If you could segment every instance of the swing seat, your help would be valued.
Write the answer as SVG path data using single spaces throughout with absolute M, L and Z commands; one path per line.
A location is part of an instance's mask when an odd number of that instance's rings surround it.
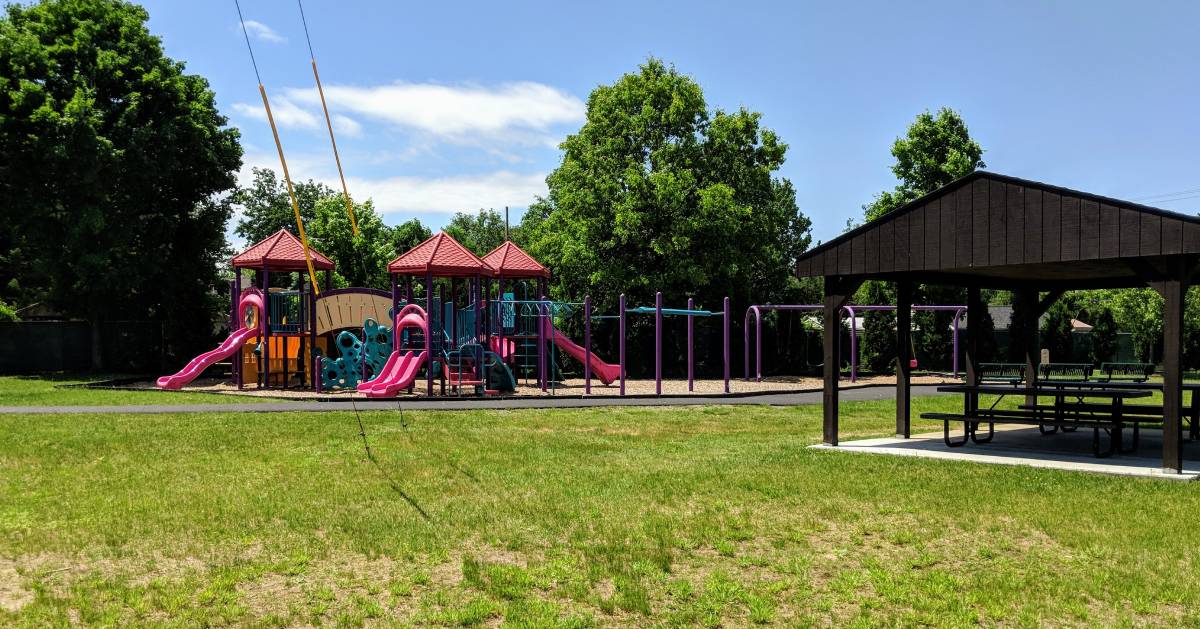
M 918 360 L 915 358 L 911 359 L 910 358 L 909 365 L 910 369 L 916 369 L 918 366 Z

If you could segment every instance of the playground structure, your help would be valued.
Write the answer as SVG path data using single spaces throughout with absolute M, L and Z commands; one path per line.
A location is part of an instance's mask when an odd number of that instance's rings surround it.
M 755 346 L 755 382 L 762 382 L 762 360 L 761 331 L 762 313 L 772 311 L 821 311 L 825 306 L 817 304 L 759 304 L 748 307 L 744 316 L 744 381 L 750 381 L 751 331 L 750 317 L 754 316 Z M 859 312 L 875 311 L 895 311 L 897 306 L 877 305 L 856 305 L 846 304 L 839 311 L 849 318 L 850 357 L 850 382 L 857 382 L 858 372 L 857 316 Z M 957 377 L 959 373 L 959 337 L 961 318 L 967 311 L 966 305 L 915 305 L 910 308 L 914 311 L 935 311 L 954 312 L 952 323 L 952 368 L 953 376 Z
M 654 315 L 655 336 L 655 394 L 662 395 L 664 317 L 685 316 L 687 323 L 687 390 L 693 391 L 695 359 L 694 328 L 696 318 L 719 318 L 722 322 L 725 392 L 729 392 L 729 299 L 724 298 L 722 311 L 699 310 L 690 298 L 686 308 L 663 308 L 661 293 L 656 294 L 654 306 L 626 307 L 625 295 L 620 296 L 617 314 L 597 314 L 589 296 L 581 302 L 558 302 L 547 298 L 548 270 L 512 242 L 506 242 L 480 259 L 447 234 L 439 233 L 389 262 L 391 292 L 366 288 L 330 289 L 333 261 L 311 249 L 306 257 L 302 243 L 287 230 L 281 230 L 232 258 L 231 333 L 217 348 L 193 359 L 178 373 L 158 379 L 159 388 L 181 388 L 220 360 L 230 359 L 232 384 L 240 389 L 252 384 L 260 389 L 301 387 L 321 392 L 356 391 L 369 397 L 389 397 L 414 389 L 423 374 L 425 395 L 433 395 L 435 379 L 441 394 L 472 395 L 512 393 L 519 379 L 551 394 L 561 381 L 559 352 L 581 363 L 585 393 L 592 394 L 594 378 L 606 386 L 617 384 L 619 395 L 626 395 L 626 333 L 629 316 Z M 605 362 L 592 347 L 593 324 L 605 320 L 616 321 L 619 334 L 618 362 Z M 583 343 L 579 344 L 561 329 L 576 313 L 582 313 Z M 309 258 L 315 271 L 324 271 L 325 290 L 319 293 L 306 281 Z M 252 272 L 249 287 L 242 286 L 246 271 Z M 270 286 L 282 278 L 287 287 Z

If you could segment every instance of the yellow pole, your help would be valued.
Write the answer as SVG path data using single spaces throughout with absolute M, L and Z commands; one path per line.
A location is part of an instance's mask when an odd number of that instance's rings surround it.
M 359 233 L 351 199 L 349 195 L 337 146 L 332 125 L 316 63 L 315 58 L 311 58 L 311 63 L 325 117 L 330 138 L 343 190 L 346 207 L 354 236 L 358 237 Z
M 262 83 L 259 83 L 259 89 L 267 115 L 279 156 L 288 191 L 291 204 L 297 224 L 300 238 L 303 248 L 311 284 L 314 295 L 319 295 L 319 288 L 312 261 L 303 224 L 286 161 L 265 89 Z

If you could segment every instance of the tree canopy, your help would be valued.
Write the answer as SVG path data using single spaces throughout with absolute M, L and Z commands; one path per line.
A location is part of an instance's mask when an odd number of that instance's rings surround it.
M 445 231 L 477 255 L 483 256 L 504 242 L 505 238 L 504 220 L 498 211 L 487 209 L 481 209 L 475 214 L 460 212 L 454 214 Z
M 891 191 L 883 191 L 870 203 L 864 206 L 865 220 L 874 220 L 901 206 L 987 165 L 982 160 L 983 148 L 970 136 L 966 123 L 959 113 L 944 106 L 935 113 L 922 112 L 908 128 L 905 136 L 896 138 L 891 150 L 895 162 L 891 168 L 900 183 Z
M 309 180 L 294 183 L 297 201 L 310 246 L 330 258 L 336 265 L 335 282 L 338 287 L 355 286 L 385 289 L 388 285 L 387 263 L 396 255 L 395 229 L 385 224 L 370 200 L 363 203 L 354 202 L 354 210 L 359 229 L 359 237 L 354 236 L 346 210 L 343 194 L 322 183 Z M 254 168 L 252 183 L 239 189 L 233 198 L 243 207 L 243 212 L 234 231 L 249 243 L 257 242 L 284 228 L 299 234 L 285 183 L 271 169 Z
M 69 314 L 87 316 L 94 324 L 112 316 L 156 318 L 167 321 L 172 338 L 207 342 L 194 331 L 210 329 L 216 303 L 211 293 L 219 285 L 217 262 L 227 254 L 223 230 L 232 208 L 220 193 L 233 188 L 242 157 L 237 133 L 218 112 L 206 79 L 185 73 L 184 64 L 166 57 L 160 40 L 149 32 L 144 8 L 119 0 L 46 0 L 32 6 L 8 5 L 0 24 L 0 210 L 5 228 L 0 231 L 0 257 L 13 268 L 13 280 L 1 288 L 3 297 L 28 302 L 47 299 Z
M 791 182 L 773 175 L 783 163 L 787 147 L 774 132 L 761 126 L 761 115 L 745 109 L 731 112 L 709 110 L 698 82 L 652 57 L 636 71 L 595 89 L 588 98 L 585 125 L 562 143 L 563 161 L 547 178 L 548 195 L 530 208 L 522 225 L 530 252 L 555 270 L 557 296 L 576 298 L 589 291 L 606 308 L 624 291 L 635 303 L 650 300 L 657 289 L 675 301 L 694 295 L 714 301 L 727 294 L 744 304 L 753 295 L 763 302 L 787 285 L 796 256 L 808 247 L 810 222 L 797 207 Z

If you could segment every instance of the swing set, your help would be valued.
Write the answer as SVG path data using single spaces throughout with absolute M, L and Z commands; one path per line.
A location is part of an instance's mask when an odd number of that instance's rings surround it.
M 751 315 L 754 319 L 755 382 L 762 382 L 762 352 L 761 327 L 762 313 L 773 311 L 821 311 L 825 306 L 818 304 L 761 304 L 748 307 L 744 316 L 744 381 L 750 381 L 751 331 Z M 858 351 L 857 318 L 860 313 L 870 311 L 895 311 L 897 306 L 879 305 L 845 305 L 841 310 L 850 320 L 850 369 L 849 382 L 856 382 L 858 375 Z M 957 378 L 959 371 L 958 357 L 960 322 L 967 309 L 966 305 L 913 305 L 913 311 L 953 312 L 952 331 L 953 344 L 952 357 L 952 374 Z M 914 369 L 918 367 L 914 342 L 910 334 L 911 349 L 910 368 Z

